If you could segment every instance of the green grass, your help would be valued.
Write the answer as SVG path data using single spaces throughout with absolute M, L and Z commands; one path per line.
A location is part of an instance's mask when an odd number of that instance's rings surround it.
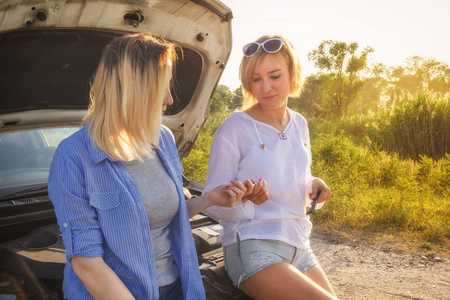
M 313 163 L 312 171 L 314 175 L 323 178 L 333 191 L 332 199 L 315 218 L 315 222 L 325 223 L 329 226 L 342 229 L 354 229 L 365 231 L 404 234 L 406 233 L 418 243 L 428 243 L 432 245 L 449 245 L 450 236 L 450 154 L 437 162 L 423 156 L 419 162 L 409 159 L 400 159 L 398 155 L 379 151 L 372 151 L 365 146 L 358 146 L 353 143 L 350 138 L 342 135 L 320 135 L 312 141 Z
M 419 95 L 416 100 L 410 98 L 411 103 L 402 103 L 402 107 L 395 109 L 388 113 L 373 114 L 369 116 L 356 116 L 335 120 L 309 119 L 313 159 L 312 174 L 324 179 L 333 191 L 332 200 L 313 217 L 314 224 L 341 232 L 358 232 L 364 235 L 391 235 L 402 237 L 417 246 L 426 249 L 450 249 L 450 155 L 448 150 L 450 130 L 450 119 L 448 112 L 449 95 L 442 97 L 429 94 L 425 99 Z M 208 119 L 190 156 L 182 161 L 187 178 L 204 183 L 206 178 L 210 142 L 216 129 L 229 114 L 217 114 Z M 411 139 L 416 135 L 423 141 L 433 141 L 433 159 L 420 151 L 424 147 L 414 145 L 420 141 Z M 421 119 L 422 127 L 409 125 L 393 126 L 394 119 L 402 120 L 404 124 Z M 373 138 L 374 131 L 387 139 L 382 143 Z M 438 141 L 435 137 L 437 131 L 441 135 Z M 402 135 L 410 136 L 410 139 L 402 139 Z M 429 129 L 432 123 L 435 132 Z M 390 146 L 389 141 L 397 144 Z
M 188 157 L 182 159 L 182 164 L 184 169 L 184 173 L 186 177 L 190 180 L 204 184 L 206 182 L 206 178 L 210 148 L 211 143 L 215 132 L 218 128 L 223 122 L 231 113 L 215 113 L 210 115 L 204 125 L 201 132 L 198 137 L 193 148 L 190 153 Z

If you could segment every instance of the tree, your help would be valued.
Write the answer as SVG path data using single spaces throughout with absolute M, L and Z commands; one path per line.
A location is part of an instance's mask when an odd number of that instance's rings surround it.
M 374 112 L 384 107 L 386 99 L 385 98 L 385 92 L 387 87 L 389 83 L 386 77 L 387 69 L 385 65 L 381 63 L 377 63 L 368 68 L 369 76 L 365 77 L 364 81 L 365 81 L 356 98 L 349 106 L 349 111 L 354 112 L 361 114 L 366 114 L 370 112 L 370 111 Z
M 374 51 L 372 47 L 365 47 L 358 56 L 357 51 L 359 47 L 358 42 L 353 42 L 349 44 L 339 41 L 328 40 L 321 43 L 317 49 L 308 53 L 308 58 L 313 61 L 315 66 L 323 73 L 330 76 L 330 80 L 327 86 L 325 95 L 321 102 L 323 113 L 331 113 L 339 117 L 347 113 L 350 105 L 357 97 L 358 93 L 365 83 L 365 79 L 361 74 L 368 69 L 368 55 Z
M 233 95 L 228 87 L 224 85 L 219 85 L 216 89 L 214 93 L 210 108 L 210 114 L 212 114 L 216 112 L 226 112 L 228 108 L 228 104 L 232 101 L 233 97 Z
M 405 67 L 401 66 L 391 67 L 388 71 L 387 77 L 390 83 L 387 92 L 390 105 L 395 105 L 397 99 L 405 94 L 415 95 L 418 92 L 426 89 L 445 94 L 450 91 L 450 69 L 448 65 L 438 61 L 434 58 L 426 58 L 418 56 L 412 56 L 407 58 Z
M 323 106 L 322 100 L 327 97 L 327 90 L 330 85 L 331 77 L 330 75 L 322 74 L 314 74 L 307 77 L 304 82 L 301 93 L 299 97 L 294 97 L 290 98 L 288 103 L 289 107 L 305 115 L 313 117 L 324 117 L 325 110 Z
M 241 107 L 243 102 L 243 97 L 242 88 L 241 86 L 239 87 L 233 91 L 233 97 L 231 101 L 228 106 L 229 109 L 233 111 L 240 108 Z

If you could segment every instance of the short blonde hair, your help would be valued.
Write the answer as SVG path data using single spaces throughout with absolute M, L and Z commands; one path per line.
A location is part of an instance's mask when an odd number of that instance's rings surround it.
M 90 97 L 90 106 L 84 120 L 89 126 L 89 134 L 94 145 L 102 150 L 111 158 L 123 161 L 140 160 L 151 152 L 158 145 L 162 119 L 162 109 L 163 101 L 169 91 L 172 72 L 172 64 L 176 59 L 176 53 L 174 45 L 164 40 L 145 33 L 127 35 L 114 39 L 104 50 L 91 86 Z
M 288 69 L 290 73 L 290 91 L 289 96 L 298 96 L 301 90 L 302 84 L 302 68 L 298 57 L 290 41 L 283 37 L 278 35 L 266 35 L 257 39 L 256 42 L 261 43 L 272 38 L 281 38 L 284 42 L 282 48 L 275 54 L 279 54 L 288 64 Z M 255 69 L 261 61 L 268 53 L 261 48 L 252 56 L 250 57 L 243 56 L 240 66 L 239 74 L 242 86 L 242 90 L 244 97 L 243 104 L 240 110 L 245 110 L 252 107 L 258 103 L 257 99 L 254 96 L 251 91 L 252 77 Z

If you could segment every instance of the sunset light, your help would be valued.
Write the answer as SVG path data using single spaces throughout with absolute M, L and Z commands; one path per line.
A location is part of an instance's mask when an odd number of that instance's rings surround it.
M 356 0 L 344 0 L 340 1 L 326 0 L 311 1 L 303 0 L 282 0 L 276 1 L 260 0 L 222 0 L 224 4 L 231 8 L 233 12 L 233 49 L 220 83 L 230 87 L 231 91 L 239 86 L 238 75 L 238 68 L 242 54 L 241 48 L 245 44 L 265 34 L 281 34 L 290 39 L 299 54 L 303 68 L 305 77 L 318 71 L 307 57 L 308 53 L 319 46 L 322 41 L 329 40 L 342 41 L 348 43 L 357 42 L 361 48 L 368 46 L 372 47 L 375 51 L 370 55 L 371 63 L 382 63 L 387 66 L 395 66 L 404 65 L 407 58 L 414 55 L 430 58 L 435 58 L 438 62 L 450 63 L 450 38 L 448 34 L 446 21 L 450 13 L 450 2 L 443 0 L 420 2 L 401 0 L 360 1 Z

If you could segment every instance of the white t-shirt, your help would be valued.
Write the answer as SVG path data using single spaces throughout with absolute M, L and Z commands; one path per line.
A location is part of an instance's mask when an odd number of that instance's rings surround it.
M 306 213 L 306 205 L 311 203 L 307 194 L 311 191 L 311 183 L 313 179 L 310 169 L 311 163 L 311 152 L 308 127 L 304 117 L 288 108 L 290 120 L 282 134 L 279 130 L 265 123 L 257 121 L 245 112 L 235 112 L 224 122 L 216 132 L 211 147 L 205 193 L 222 184 L 229 184 L 230 180 L 237 180 L 244 181 L 251 178 L 257 181 L 261 178 L 266 180 L 270 197 L 264 204 L 256 205 L 252 201 L 240 202 L 234 207 L 230 208 L 215 206 L 210 207 L 207 211 L 218 219 L 224 229 L 223 246 L 227 246 L 237 241 L 236 236 L 239 235 L 240 240 L 253 239 L 270 239 L 279 240 L 303 249 L 310 247 L 309 240 L 312 225 Z

